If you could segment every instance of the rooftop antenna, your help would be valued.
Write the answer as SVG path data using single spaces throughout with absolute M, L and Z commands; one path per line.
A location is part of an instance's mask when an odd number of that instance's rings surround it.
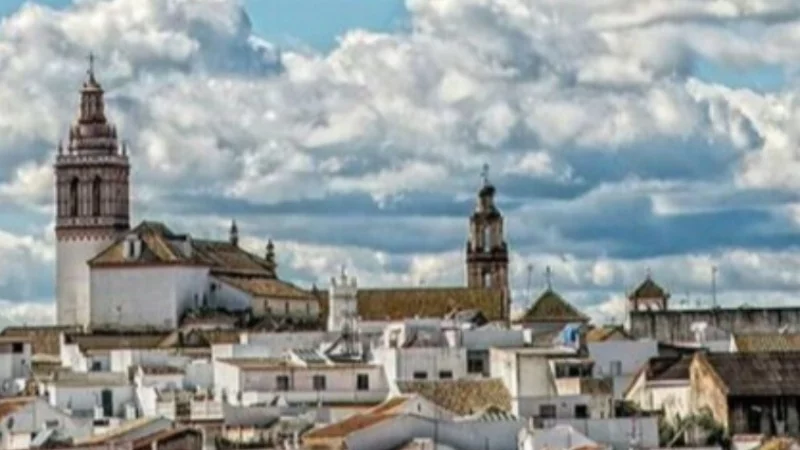
M 529 299 L 532 295 L 532 285 L 533 271 L 534 267 L 533 264 L 528 263 L 527 268 L 527 278 L 526 295 Z
M 94 52 L 90 52 L 88 56 L 88 60 L 89 64 L 88 68 L 87 73 L 90 79 L 94 80 L 94 69 L 95 57 L 93 53 Z
M 717 276 L 718 268 L 715 264 L 711 269 L 711 279 L 712 301 L 712 308 L 716 308 L 717 306 L 716 289 L 716 280 Z
M 489 177 L 488 179 L 490 165 L 485 163 L 482 167 L 481 176 L 484 187 L 485 186 L 489 184 Z
M 545 272 L 546 286 L 547 290 L 552 290 L 552 279 L 551 281 L 552 275 L 552 271 L 550 266 L 548 265 Z

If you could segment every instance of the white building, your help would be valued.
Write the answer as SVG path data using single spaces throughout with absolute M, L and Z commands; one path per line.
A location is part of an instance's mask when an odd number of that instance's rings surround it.
M 0 448 L 9 450 L 28 449 L 41 432 L 42 434 L 56 432 L 65 438 L 73 438 L 80 439 L 89 436 L 93 430 L 91 420 L 83 420 L 73 417 L 58 409 L 51 406 L 44 399 L 28 397 L 0 400 Z
M 43 394 L 48 398 L 51 405 L 64 410 L 77 417 L 92 417 L 96 419 L 121 418 L 128 418 L 132 415 L 136 416 L 134 388 L 129 382 L 127 373 L 100 372 L 75 373 L 71 372 L 58 372 L 53 380 L 43 382 Z
M 691 414 L 690 389 L 690 375 L 689 370 L 692 359 L 691 355 L 682 357 L 667 357 L 653 358 L 643 365 L 633 378 L 630 385 L 624 393 L 624 399 L 633 402 L 646 411 L 663 411 L 665 420 L 670 423 L 676 423 L 678 419 L 687 417 Z
M 0 337 L 0 397 L 17 394 L 25 379 L 29 378 L 31 363 L 32 363 L 31 346 L 29 339 L 14 337 Z
M 377 403 L 385 399 L 389 392 L 389 385 L 382 367 L 375 364 L 356 362 L 335 362 L 316 351 L 296 351 L 291 354 L 275 358 L 234 358 L 214 360 L 215 393 L 225 401 L 236 404 L 246 405 L 274 402 L 279 397 L 289 404 L 364 403 Z

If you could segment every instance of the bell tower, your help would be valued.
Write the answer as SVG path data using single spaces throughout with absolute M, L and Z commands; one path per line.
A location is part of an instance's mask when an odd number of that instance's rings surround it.
M 468 287 L 481 288 L 495 288 L 508 289 L 508 252 L 507 245 L 504 239 L 503 218 L 494 202 L 495 188 L 488 180 L 488 166 L 485 165 L 482 176 L 483 180 L 483 185 L 479 191 L 475 210 L 470 218 L 469 227 L 469 236 L 466 251 L 467 281 Z
M 89 325 L 91 316 L 88 260 L 112 243 L 120 234 L 129 230 L 129 179 L 130 167 L 125 146 L 119 146 L 116 128 L 105 118 L 104 91 L 95 78 L 94 67 L 94 57 L 90 55 L 86 81 L 83 83 L 78 117 L 70 128 L 66 148 L 59 142 L 55 166 L 56 211 L 55 230 L 57 244 L 56 253 L 56 281 L 57 323 L 61 325 Z

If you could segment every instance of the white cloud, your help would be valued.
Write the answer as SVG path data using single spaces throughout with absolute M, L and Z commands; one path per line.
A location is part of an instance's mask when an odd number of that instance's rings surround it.
M 295 227 L 297 234 L 328 224 L 312 243 L 291 235 L 281 242 L 288 270 L 323 282 L 345 263 L 369 284 L 460 283 L 463 277 L 461 240 L 466 224 L 456 223 L 451 210 L 438 217 L 423 212 L 425 196 L 459 199 L 472 194 L 480 167 L 487 162 L 500 169 L 492 179 L 513 208 L 507 216 L 509 240 L 519 260 L 554 266 L 557 282 L 576 292 L 598 289 L 591 301 L 608 300 L 613 289 L 627 288 L 648 266 L 679 288 L 701 289 L 713 259 L 723 268 L 720 282 L 731 290 L 789 290 L 798 282 L 785 268 L 797 265 L 792 253 L 705 245 L 686 256 L 649 256 L 647 248 L 623 255 L 607 237 L 591 235 L 626 213 L 643 226 L 691 213 L 734 209 L 736 194 L 749 189 L 796 189 L 800 166 L 798 102 L 789 90 L 766 94 L 728 88 L 691 78 L 693 65 L 700 59 L 723 66 L 777 64 L 788 72 L 800 58 L 799 5 L 792 0 L 640 1 L 632 8 L 630 1 L 407 0 L 414 28 L 408 33 L 387 34 L 356 30 L 343 35 L 339 46 L 327 55 L 285 51 L 279 73 L 274 48 L 251 35 L 250 23 L 235 0 L 89 0 L 61 11 L 28 5 L 0 24 L 0 105 L 0 170 L 0 198 L 33 214 L 22 224 L 0 217 L 0 227 L 15 230 L 0 236 L 0 279 L 24 288 L 8 290 L 25 299 L 32 296 L 30 271 L 52 263 L 51 236 L 40 236 L 52 196 L 50 160 L 74 113 L 88 51 L 97 52 L 99 77 L 108 91 L 109 114 L 131 145 L 136 210 L 155 218 L 179 216 L 188 196 L 212 197 L 187 221 L 198 227 L 221 226 L 218 216 L 293 202 L 291 213 L 271 212 L 243 220 L 256 235 Z M 388 211 L 400 198 L 423 205 L 396 216 L 335 217 L 334 207 L 311 202 L 336 197 L 371 198 Z M 447 250 L 425 248 L 444 233 L 460 233 Z M 371 242 L 410 241 L 403 251 L 357 242 L 369 238 Z M 514 286 L 524 285 L 524 264 L 516 264 Z M 555 257 L 557 246 L 581 253 L 567 258 Z M 780 213 L 791 224 L 791 206 Z M 716 199 L 726 200 L 725 208 L 713 207 Z

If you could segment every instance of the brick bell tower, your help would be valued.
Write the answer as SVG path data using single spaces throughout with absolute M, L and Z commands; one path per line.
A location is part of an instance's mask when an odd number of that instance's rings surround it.
M 504 239 L 503 218 L 494 202 L 495 188 L 488 180 L 488 166 L 484 166 L 483 175 L 483 185 L 478 194 L 476 209 L 470 218 L 469 229 L 469 237 L 466 250 L 467 280 L 468 287 L 479 288 L 499 288 L 507 290 L 508 286 L 508 251 L 507 244 Z
M 104 91 L 94 76 L 94 57 L 90 55 L 86 81 L 83 83 L 78 118 L 69 130 L 68 143 L 66 149 L 59 143 L 55 167 L 56 211 L 55 227 L 56 237 L 56 281 L 57 321 L 58 325 L 89 325 L 91 316 L 88 261 L 130 228 L 129 217 L 129 178 L 130 168 L 126 148 L 119 145 L 116 128 L 106 120 L 104 109 Z

